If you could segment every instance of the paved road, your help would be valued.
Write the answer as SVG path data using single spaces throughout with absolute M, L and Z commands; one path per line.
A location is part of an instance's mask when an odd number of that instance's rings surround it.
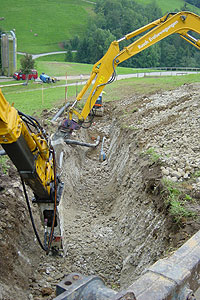
M 158 72 L 152 72 L 136 73 L 120 75 L 117 75 L 117 80 L 125 79 L 130 78 L 136 78 L 157 76 L 177 76 L 191 74 L 197 74 L 200 72 L 194 71 L 160 71 Z M 68 76 L 67 79 L 70 80 L 84 80 L 89 78 L 91 76 L 87 75 L 81 75 L 77 76 Z M 67 78 L 64 76 L 58 76 L 60 77 L 56 77 L 60 80 L 64 80 Z
M 164 71 L 160 72 L 152 72 L 146 73 L 148 72 L 140 73 L 127 74 L 121 75 L 117 75 L 116 80 L 120 80 L 130 78 L 136 78 L 149 77 L 154 76 L 152 77 L 159 76 L 177 76 L 191 74 L 196 74 L 200 72 L 184 71 L 183 72 L 177 71 L 170 71 L 162 72 Z M 67 80 L 80 80 L 79 82 L 69 83 L 67 85 L 68 86 L 80 85 L 84 85 L 87 81 L 88 78 L 89 80 L 90 75 L 80 75 L 78 76 L 69 76 L 68 75 Z M 64 76 L 57 76 L 59 77 L 55 77 L 59 80 L 66 80 L 66 77 Z M 0 82 L 7 81 L 11 81 L 14 79 L 7 79 L 6 81 L 5 77 L 2 78 L 2 80 L 0 76 Z M 55 86 L 51 85 L 52 88 L 61 87 L 67 86 L 66 85 L 66 84 L 61 84 L 63 85 L 57 85 Z M 17 83 L 17 81 L 15 85 L 23 85 L 24 81 L 23 83 Z M 4 87 L 4 85 L 0 85 L 0 89 L 2 87 Z M 6 86 L 13 86 L 13 84 L 9 85 Z M 20 91 L 18 92 L 22 92 L 24 91 Z M 33 90 L 28 90 L 31 91 Z
M 59 54 L 67 53 L 66 49 L 65 51 L 58 51 L 45 53 L 35 54 L 31 54 L 33 59 L 35 59 L 41 57 L 50 55 Z M 17 52 L 17 54 L 24 55 L 26 55 L 26 53 L 22 52 Z M 71 51 L 74 52 L 78 52 L 75 50 Z

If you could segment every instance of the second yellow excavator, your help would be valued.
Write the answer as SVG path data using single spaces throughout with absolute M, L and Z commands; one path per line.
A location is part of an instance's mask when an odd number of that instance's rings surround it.
M 177 13 L 169 13 L 161 18 L 156 20 L 151 23 L 128 34 L 116 41 L 113 41 L 105 55 L 96 63 L 94 65 L 89 79 L 81 91 L 72 105 L 68 108 L 68 118 L 64 120 L 59 129 L 63 134 L 72 131 L 81 127 L 88 127 L 92 122 L 92 117 L 86 126 L 86 119 L 95 105 L 98 98 L 101 94 L 105 86 L 113 82 L 116 77 L 116 68 L 119 64 L 163 39 L 175 33 L 179 34 L 179 36 L 200 50 L 200 39 L 195 38 L 195 34 L 200 34 L 200 17 L 193 13 L 184 11 Z M 83 99 L 83 97 L 88 90 L 90 90 L 89 95 L 81 112 L 75 109 L 77 103 Z M 119 45 L 122 41 L 131 39 L 132 38 L 136 39 L 134 42 L 120 50 Z

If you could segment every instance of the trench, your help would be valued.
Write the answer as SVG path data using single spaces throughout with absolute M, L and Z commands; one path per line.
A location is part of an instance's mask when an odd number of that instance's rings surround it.
M 61 214 L 64 243 L 65 265 L 68 271 L 81 273 L 87 275 L 98 275 L 113 289 L 125 289 L 139 278 L 144 271 L 161 258 L 168 257 L 200 229 L 199 213 L 200 209 L 199 204 L 200 187 L 199 166 L 200 153 L 196 151 L 199 138 L 199 100 L 197 91 L 199 84 L 192 84 L 180 87 L 175 90 L 157 93 L 153 95 L 133 96 L 132 98 L 106 104 L 103 118 L 96 118 L 90 129 L 76 132 L 73 138 L 89 142 L 99 135 L 101 139 L 105 136 L 105 143 L 104 148 L 107 159 L 103 162 L 99 162 L 100 146 L 95 149 L 90 149 L 78 146 L 65 146 L 63 177 L 65 181 L 65 189 L 61 206 Z M 182 202 L 190 211 L 194 212 L 195 217 L 182 217 L 181 222 L 176 223 L 166 204 L 166 191 L 163 185 L 163 178 L 171 182 L 175 181 L 183 196 L 189 195 L 193 202 Z M 159 155 L 153 160 L 151 155 L 147 155 L 147 149 L 152 149 L 153 146 Z
M 0 242 L 2 271 L 0 283 L 0 299 L 13 299 L 13 297 L 33 299 L 55 299 L 55 286 L 68 274 L 72 272 L 81 273 L 87 275 L 97 275 L 104 279 L 106 285 L 115 290 L 121 290 L 133 284 L 138 277 L 143 278 L 143 271 L 148 270 L 152 264 L 161 258 L 168 257 L 200 229 L 200 174 L 199 170 L 200 154 L 198 142 L 200 138 L 199 124 L 199 84 L 185 85 L 174 90 L 148 95 L 135 96 L 116 102 L 106 103 L 103 117 L 96 118 L 89 130 L 82 129 L 73 133 L 71 139 L 92 143 L 97 136 L 105 137 L 104 149 L 107 159 L 101 163 L 99 157 L 101 145 L 94 149 L 64 144 L 57 148 L 59 155 L 59 148 L 63 151 L 63 165 L 59 167 L 62 159 L 58 159 L 58 172 L 65 184 L 64 193 L 59 208 L 62 228 L 64 257 L 47 256 L 43 254 L 34 238 L 19 180 L 13 166 L 8 173 L 1 176 L 1 221 Z M 180 201 L 195 213 L 195 217 L 182 218 L 181 224 L 175 224 L 165 203 L 162 182 L 163 178 L 175 183 L 180 190 L 182 196 L 187 195 L 188 202 L 182 197 Z M 177 268 L 190 264 L 192 255 L 186 251 L 185 261 L 181 259 Z M 153 147 L 159 155 L 155 162 L 147 151 Z M 35 216 L 39 227 L 40 223 L 37 209 L 35 207 Z M 195 257 L 199 259 L 199 249 L 194 248 Z M 197 284 L 200 279 L 195 278 Z M 56 128 L 51 128 L 54 133 Z M 5 250 L 7 255 L 5 260 Z
M 198 92 L 199 84 L 191 84 L 169 91 L 162 91 L 152 95 L 135 96 L 116 102 L 106 103 L 103 117 L 96 117 L 90 129 L 74 131 L 71 138 L 77 140 L 89 143 L 94 143 L 97 137 L 105 138 L 104 149 L 107 159 L 101 163 L 99 159 L 101 144 L 95 149 L 72 145 L 60 145 L 63 152 L 63 166 L 58 170 L 65 184 L 63 196 L 59 207 L 62 229 L 64 256 L 59 262 L 53 258 L 44 264 L 50 271 L 50 278 L 44 273 L 43 285 L 55 288 L 55 284 L 71 272 L 100 276 L 108 286 L 115 290 L 122 290 L 133 284 L 147 270 L 157 261 L 164 257 L 170 257 L 172 253 L 185 243 L 192 235 L 200 229 L 200 178 L 199 167 L 200 155 L 198 142 L 200 138 L 199 123 L 199 99 Z M 169 213 L 169 209 L 166 205 L 166 193 L 163 178 L 175 183 L 183 195 L 187 195 L 189 202 L 179 202 L 195 213 L 195 217 L 185 217 L 177 224 Z M 156 160 L 146 151 L 153 148 L 159 154 Z
M 93 124 L 92 128 L 89 132 L 82 131 L 73 138 L 81 140 L 88 140 L 97 135 L 106 136 L 104 148 L 107 158 L 103 163 L 99 161 L 100 148 L 94 149 L 88 149 L 83 147 L 66 145 L 65 148 L 63 172 L 62 176 L 65 182 L 65 189 L 60 209 L 62 224 L 63 245 L 65 258 L 65 264 L 71 272 L 78 272 L 88 275 L 98 275 L 105 280 L 106 284 L 114 288 L 126 288 L 141 275 L 142 271 L 163 256 L 170 243 L 170 235 L 168 221 L 160 195 L 159 188 L 161 173 L 159 164 L 152 163 L 149 159 L 141 155 L 141 151 L 138 147 L 136 133 L 121 129 L 115 120 L 111 121 L 105 116 Z

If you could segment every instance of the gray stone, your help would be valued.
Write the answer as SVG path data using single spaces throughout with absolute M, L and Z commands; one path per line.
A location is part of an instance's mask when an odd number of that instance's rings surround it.
M 181 173 L 177 171 L 175 171 L 170 174 L 172 175 L 170 176 L 175 177 L 179 179 L 181 177 Z
M 174 176 L 175 177 L 171 177 L 171 179 L 173 182 L 177 182 L 178 180 L 178 178 Z

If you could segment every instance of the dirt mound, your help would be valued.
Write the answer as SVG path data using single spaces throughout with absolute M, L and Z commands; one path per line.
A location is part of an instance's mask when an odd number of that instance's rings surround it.
M 1 197 L 0 198 L 0 266 L 1 270 L 0 281 L 0 299 L 13 299 L 14 294 L 21 299 L 26 298 L 29 287 L 29 280 L 32 276 L 33 271 L 39 263 L 38 255 L 40 251 L 34 240 L 32 228 L 28 217 L 28 213 L 25 201 L 22 192 L 22 188 L 20 184 L 19 177 L 13 166 L 10 166 L 8 170 L 8 174 L 4 174 L 6 171 L 1 169 L 0 190 Z

